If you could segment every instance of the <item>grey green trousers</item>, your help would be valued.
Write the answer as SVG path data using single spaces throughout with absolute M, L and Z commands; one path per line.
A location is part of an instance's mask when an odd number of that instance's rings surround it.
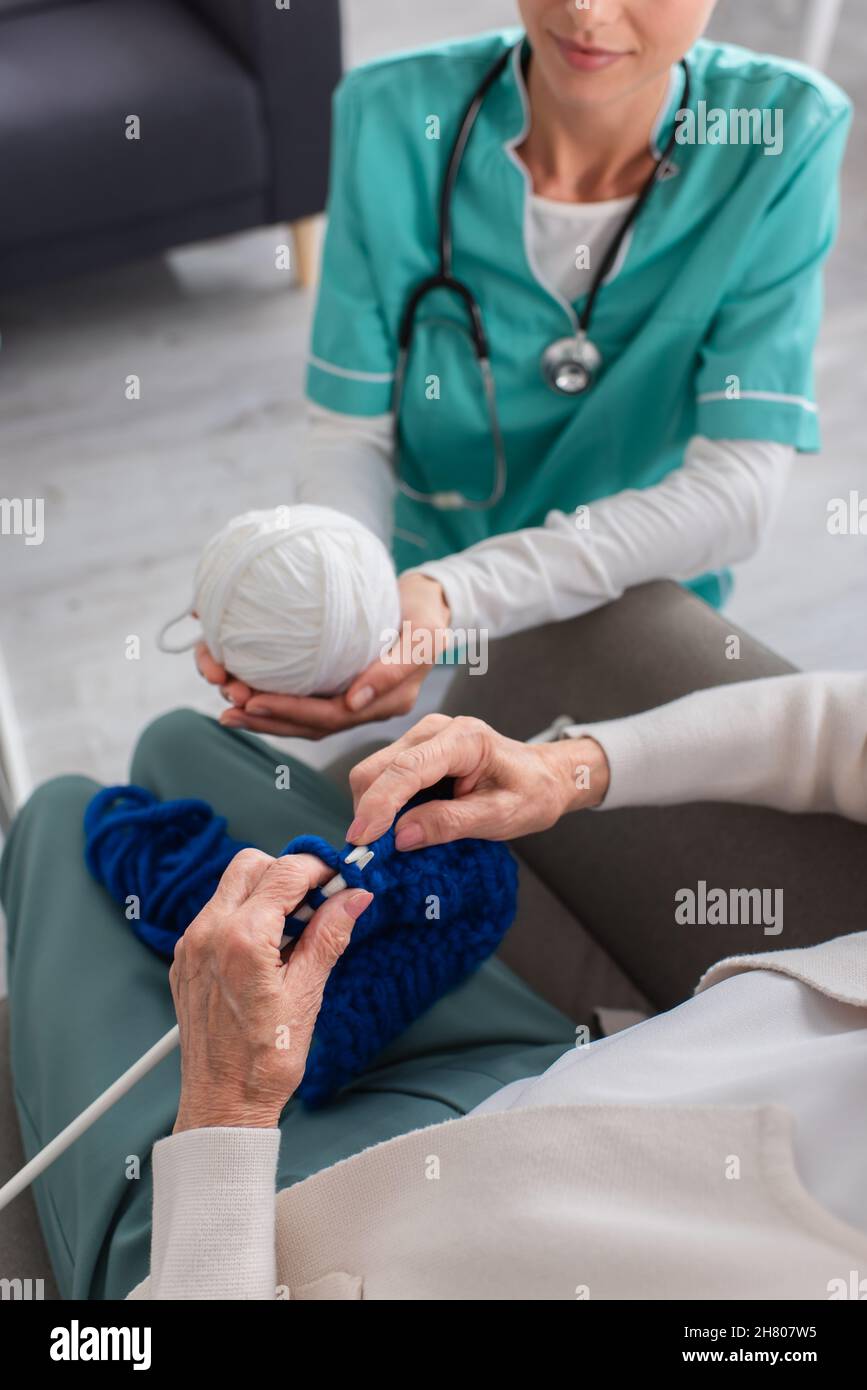
M 9 923 L 9 981 L 13 1080 L 25 1149 L 29 1158 L 175 1023 L 166 964 L 137 940 L 121 910 L 90 877 L 83 861 L 83 813 L 97 786 L 89 779 L 67 775 L 39 788 L 16 819 L 0 865 L 0 892 Z M 544 1071 L 574 1040 L 574 1026 L 499 962 L 492 960 L 461 987 L 435 1005 L 327 1108 L 311 1113 L 291 1100 L 282 1117 L 278 1185 L 281 1189 L 376 1142 L 463 1114 L 505 1083 Z M 37 1205 L 61 1295 L 68 1298 L 122 1299 L 148 1272 L 151 1217 L 150 1147 L 172 1131 L 179 1094 L 178 1053 L 166 1058 L 34 1184 Z M 130 779 L 164 798 L 200 796 L 228 818 L 229 833 L 275 854 L 297 833 L 316 833 L 341 845 L 352 805 L 330 781 L 298 761 L 290 761 L 290 788 L 277 790 L 276 768 L 285 758 L 254 736 L 228 730 L 190 710 L 165 715 L 144 731 L 133 756 Z

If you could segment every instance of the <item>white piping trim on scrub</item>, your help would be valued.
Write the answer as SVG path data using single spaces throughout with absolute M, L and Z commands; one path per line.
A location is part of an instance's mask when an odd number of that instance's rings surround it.
M 319 358 L 311 354 L 307 359 L 310 364 L 326 372 L 343 378 L 374 383 L 390 382 L 394 380 L 394 373 L 375 373 L 343 368 Z
M 703 393 L 696 398 L 698 404 L 719 400 L 735 400 L 742 399 L 757 400 L 795 405 L 811 413 L 817 413 L 818 408 L 817 404 L 802 396 L 766 391 L 753 390 L 739 391 L 738 396 L 730 396 L 727 391 L 722 391 Z

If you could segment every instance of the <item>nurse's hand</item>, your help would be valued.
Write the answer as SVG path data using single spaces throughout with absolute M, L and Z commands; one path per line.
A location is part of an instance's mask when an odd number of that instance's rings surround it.
M 319 908 L 290 952 L 279 953 L 285 919 L 312 886 L 322 884 L 332 872 L 314 856 L 296 855 L 276 859 L 253 848 L 239 852 L 227 867 L 214 894 L 178 942 L 169 976 L 180 1030 L 182 1085 L 175 1131 L 213 1126 L 275 1128 L 283 1108 L 303 1078 L 315 1022 L 329 975 L 349 941 L 355 922 L 373 898 L 364 890 L 346 890 L 332 896 Z
M 423 681 L 433 667 L 429 664 L 375 661 L 357 677 L 346 692 L 336 697 L 300 697 L 255 691 L 233 679 L 201 648 L 197 653 L 197 662 L 204 677 L 220 685 L 233 707 L 224 711 L 219 721 L 225 726 L 274 735 L 318 739 L 347 728 L 409 713 L 413 708 Z M 439 582 L 420 574 L 408 574 L 399 579 L 402 621 L 410 624 L 412 633 L 426 631 L 432 635 L 449 628 L 450 612 Z M 436 651 L 436 639 L 415 647 Z M 413 651 L 413 642 L 405 644 Z
M 493 840 L 507 840 L 549 828 L 567 811 L 598 805 L 604 798 L 609 784 L 609 768 L 603 748 L 592 738 L 568 739 L 548 744 L 529 745 L 505 737 L 479 719 L 431 714 L 386 749 L 380 750 L 357 765 L 350 775 L 356 815 L 346 835 L 353 844 L 370 843 L 383 833 L 412 796 L 447 776 L 455 778 L 453 799 L 428 802 L 407 812 L 397 823 L 396 848 L 406 850 L 471 837 Z

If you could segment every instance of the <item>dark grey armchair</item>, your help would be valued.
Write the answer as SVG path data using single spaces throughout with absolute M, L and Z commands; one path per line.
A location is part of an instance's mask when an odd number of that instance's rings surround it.
M 0 186 L 4 194 L 0 225 L 0 289 L 40 282 L 157 253 L 169 247 L 264 224 L 287 221 L 297 230 L 296 261 L 302 279 L 309 278 L 309 219 L 324 209 L 327 184 L 331 94 L 341 72 L 339 0 L 291 0 L 291 9 L 278 9 L 274 0 L 0 0 Z M 139 139 L 128 139 L 129 117 L 139 118 Z

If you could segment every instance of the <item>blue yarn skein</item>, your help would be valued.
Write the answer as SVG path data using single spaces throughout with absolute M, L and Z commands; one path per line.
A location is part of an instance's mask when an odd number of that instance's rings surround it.
M 299 1096 L 310 1108 L 322 1105 L 351 1080 L 433 1003 L 460 983 L 496 949 L 515 917 L 518 868 L 506 845 L 469 839 L 401 854 L 395 851 L 393 828 L 372 844 L 374 857 L 363 871 L 343 862 L 351 846 L 339 851 L 318 836 L 302 835 L 289 842 L 282 853 L 312 853 L 341 873 L 349 886 L 370 889 L 375 897 L 356 925 L 351 942 L 328 980 Z M 90 872 L 122 907 L 135 897 L 139 914 L 128 922 L 143 943 L 170 960 L 177 940 L 213 893 L 231 858 L 246 845 L 228 835 L 225 822 L 204 800 L 186 799 L 162 803 L 144 788 L 118 785 L 97 792 L 84 812 L 85 858 Z M 286 931 L 297 936 L 305 925 L 290 916 Z M 314 908 L 323 898 L 315 889 L 307 898 Z

